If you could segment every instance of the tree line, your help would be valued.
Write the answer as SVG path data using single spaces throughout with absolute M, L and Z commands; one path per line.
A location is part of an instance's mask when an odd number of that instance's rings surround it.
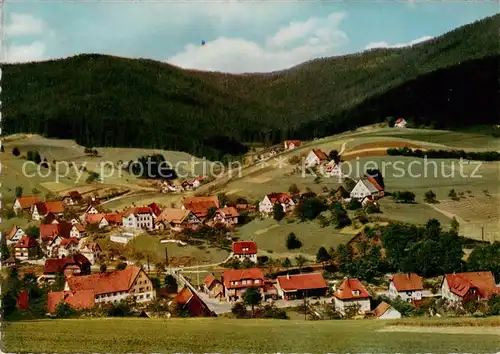
M 387 149 L 387 154 L 391 156 L 406 156 L 422 158 L 426 157 L 429 158 L 454 159 L 461 159 L 485 161 L 500 161 L 500 153 L 496 151 L 474 152 L 467 152 L 463 150 L 429 150 L 423 151 L 419 149 L 411 149 L 407 147 L 401 148 L 393 148 Z

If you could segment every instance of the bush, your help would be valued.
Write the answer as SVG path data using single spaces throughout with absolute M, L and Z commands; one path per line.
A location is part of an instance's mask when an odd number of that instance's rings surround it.
M 69 305 L 64 302 L 61 302 L 56 306 L 56 310 L 55 314 L 57 318 L 68 318 L 78 316 L 79 312 Z
M 121 262 L 117 264 L 116 269 L 117 270 L 122 270 L 126 269 L 127 265 L 127 263 L 123 262 Z
M 23 193 L 23 188 L 19 186 L 18 185 L 15 189 L 15 194 L 17 198 L 22 197 Z
M 231 309 L 232 314 L 237 318 L 244 318 L 248 317 L 248 312 L 245 305 L 244 304 L 240 302 L 236 302 Z
M 409 191 L 397 191 L 392 194 L 392 198 L 398 202 L 399 203 L 414 203 L 415 201 L 415 194 Z
M 361 208 L 362 206 L 361 202 L 357 199 L 355 198 L 351 198 L 347 205 L 347 209 L 350 210 L 356 210 Z
M 287 249 L 291 250 L 298 249 L 302 247 L 302 243 L 294 233 L 292 231 L 287 237 L 286 241 L 286 245 Z
M 435 203 L 437 202 L 436 198 L 436 194 L 431 190 L 430 190 L 426 192 L 424 197 L 424 201 L 428 203 Z
M 14 147 L 12 150 L 12 154 L 16 157 L 20 156 L 20 151 L 18 147 Z
M 278 308 L 277 307 L 273 305 L 268 304 L 264 306 L 262 316 L 263 318 L 284 319 L 289 319 L 288 315 L 287 315 L 285 310 Z

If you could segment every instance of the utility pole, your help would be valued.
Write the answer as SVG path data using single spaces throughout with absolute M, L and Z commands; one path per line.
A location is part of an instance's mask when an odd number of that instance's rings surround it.
M 481 227 L 482 235 L 482 242 L 484 242 L 484 226 Z

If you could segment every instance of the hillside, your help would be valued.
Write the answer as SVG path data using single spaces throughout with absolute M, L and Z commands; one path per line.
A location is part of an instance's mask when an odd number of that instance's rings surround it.
M 402 49 L 379 49 L 352 55 L 314 60 L 285 71 L 267 74 L 235 75 L 184 70 L 167 64 L 148 60 L 129 59 L 93 54 L 80 55 L 64 59 L 37 63 L 4 65 L 1 99 L 4 105 L 3 131 L 8 134 L 23 132 L 39 133 L 51 137 L 74 139 L 81 145 L 155 148 L 184 151 L 212 159 L 220 158 L 224 153 L 239 154 L 247 150 L 243 143 L 254 142 L 271 143 L 287 138 L 310 139 L 329 135 L 355 127 L 382 121 L 388 116 L 403 116 L 417 124 L 431 124 L 440 128 L 453 128 L 478 124 L 493 124 L 498 118 L 498 30 L 500 19 L 497 15 L 460 28 L 428 42 Z

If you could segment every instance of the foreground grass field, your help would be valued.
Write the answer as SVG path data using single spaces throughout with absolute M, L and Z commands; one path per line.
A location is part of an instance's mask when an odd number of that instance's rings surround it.
M 114 352 L 216 352 L 231 353 L 298 352 L 322 353 L 331 352 L 347 352 L 448 353 L 452 352 L 489 353 L 496 351 L 500 340 L 500 330 L 492 325 L 492 319 L 474 320 L 480 325 L 487 326 L 481 329 L 474 327 L 461 327 L 454 333 L 450 333 L 455 327 L 432 327 L 432 332 L 427 325 L 416 334 L 415 327 L 393 326 L 397 322 L 378 320 L 332 321 L 267 320 L 194 319 L 106 319 L 47 320 L 7 323 L 3 324 L 3 352 Z

